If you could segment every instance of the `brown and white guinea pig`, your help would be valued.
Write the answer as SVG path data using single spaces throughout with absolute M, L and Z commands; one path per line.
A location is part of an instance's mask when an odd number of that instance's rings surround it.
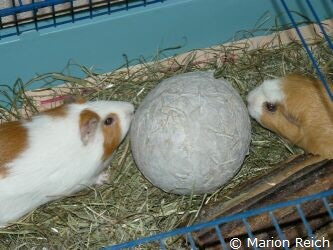
M 320 81 L 315 79 L 297 74 L 291 74 L 278 79 L 266 80 L 250 92 L 247 98 L 249 114 L 255 119 L 264 127 L 278 134 L 308 152 L 329 159 L 333 158 L 333 104 Z
M 26 213 L 47 202 L 73 193 L 93 184 L 100 184 L 107 180 L 107 175 L 102 172 L 110 161 L 113 153 L 128 132 L 135 107 L 128 102 L 108 101 L 85 102 L 81 100 L 70 104 L 66 104 L 42 113 L 28 120 L 4 123 L 0 125 L 0 227 L 18 219 Z

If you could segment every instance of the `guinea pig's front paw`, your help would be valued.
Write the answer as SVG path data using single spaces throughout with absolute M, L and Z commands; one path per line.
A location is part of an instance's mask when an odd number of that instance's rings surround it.
M 110 174 L 106 172 L 102 172 L 96 179 L 95 183 L 96 185 L 100 185 L 108 183 L 110 178 Z

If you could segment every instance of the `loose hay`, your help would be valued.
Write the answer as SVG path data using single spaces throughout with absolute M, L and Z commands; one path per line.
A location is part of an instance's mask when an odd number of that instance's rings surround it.
M 252 142 L 249 155 L 245 160 L 242 169 L 229 184 L 213 194 L 205 195 L 179 196 L 165 193 L 151 185 L 138 171 L 131 156 L 128 137 L 116 154 L 109 169 L 112 177 L 109 184 L 96 188 L 89 188 L 70 197 L 58 200 L 45 205 L 26 215 L 23 219 L 7 228 L 0 229 L 0 249 L 64 249 L 95 249 L 104 246 L 131 240 L 183 226 L 194 222 L 203 204 L 227 200 L 227 193 L 245 180 L 250 179 L 270 170 L 273 165 L 293 154 L 302 152 L 252 121 Z M 58 79 L 67 82 L 64 89 L 74 94 L 80 94 L 90 99 L 110 99 L 131 101 L 137 106 L 148 92 L 160 81 L 173 75 L 191 71 L 216 69 L 216 77 L 223 77 L 230 81 L 244 99 L 251 89 L 265 78 L 285 75 L 286 73 L 295 71 L 311 75 L 316 75 L 301 45 L 295 41 L 287 45 L 280 45 L 272 50 L 266 46 L 252 50 L 247 46 L 232 45 L 222 46 L 208 50 L 212 57 L 205 61 L 198 61 L 195 56 L 198 51 L 191 52 L 180 61 L 172 58 L 167 61 L 155 61 L 149 64 L 140 58 L 141 65 L 134 70 L 125 66 L 122 70 L 113 72 L 107 75 L 97 75 L 90 69 L 81 66 L 82 71 L 86 73 L 88 79 L 79 79 L 63 73 L 52 73 L 36 77 L 26 84 L 19 81 L 16 83 L 14 97 L 8 96 L 8 104 L 1 103 L 0 119 L 9 120 L 38 112 L 35 101 L 25 92 L 25 88 L 37 80 L 44 80 L 47 85 Z M 314 42 L 312 48 L 328 78 L 332 78 L 331 71 L 333 56 L 323 40 Z M 171 249 L 182 249 L 182 241 L 176 238 L 166 242 Z M 141 249 L 157 249 L 157 245 L 152 244 Z M 1 94 L 9 94 L 11 90 L 7 90 Z M 25 110 L 18 109 L 22 103 Z M 207 52 L 203 49 L 200 53 Z

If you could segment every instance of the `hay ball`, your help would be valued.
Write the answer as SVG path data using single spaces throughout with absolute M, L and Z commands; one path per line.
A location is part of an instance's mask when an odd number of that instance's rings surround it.
M 132 122 L 130 134 L 132 151 L 136 164 L 145 177 L 153 184 L 165 191 L 178 194 L 199 194 L 213 192 L 232 178 L 239 169 L 249 149 L 250 137 L 250 122 L 247 110 L 240 96 L 230 84 L 224 80 L 213 78 L 213 72 L 194 72 L 178 75 L 163 81 L 148 94 L 137 110 Z

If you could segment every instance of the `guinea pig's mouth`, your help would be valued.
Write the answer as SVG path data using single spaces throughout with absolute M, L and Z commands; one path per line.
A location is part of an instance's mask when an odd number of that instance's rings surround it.
M 126 118 L 130 124 L 128 125 L 131 126 L 131 124 L 134 118 L 134 112 L 130 113 L 129 112 L 126 116 Z
M 135 113 L 135 109 L 133 105 L 132 108 L 132 109 L 128 111 L 126 115 L 130 117 L 130 118 L 134 118 L 133 117 Z
M 246 106 L 251 116 L 253 115 L 251 115 L 251 111 L 253 108 L 253 102 L 250 102 L 252 101 L 248 98 L 246 101 Z

